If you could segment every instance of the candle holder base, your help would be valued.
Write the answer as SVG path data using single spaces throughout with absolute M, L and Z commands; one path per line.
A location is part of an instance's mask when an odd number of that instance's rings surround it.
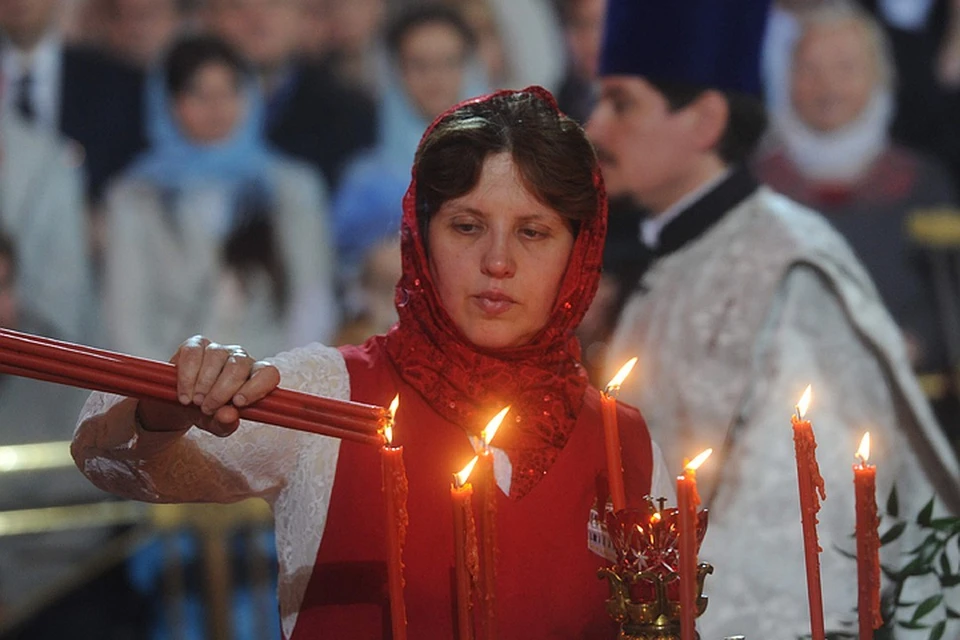
M 650 628 L 638 629 L 633 629 L 628 625 L 622 625 L 616 640 L 680 640 L 680 633 L 679 626 L 674 626 L 668 624 L 661 629 Z M 700 640 L 699 634 L 695 634 L 696 640 Z
M 680 640 L 680 606 L 678 598 L 679 575 L 672 572 L 664 576 L 651 571 L 637 572 L 618 566 L 599 569 L 598 578 L 607 578 L 610 589 L 610 597 L 606 602 L 607 613 L 620 625 L 618 640 Z M 713 573 L 713 566 L 702 562 L 697 568 L 697 593 L 695 617 L 702 615 L 707 608 L 708 598 L 702 595 L 706 575 Z

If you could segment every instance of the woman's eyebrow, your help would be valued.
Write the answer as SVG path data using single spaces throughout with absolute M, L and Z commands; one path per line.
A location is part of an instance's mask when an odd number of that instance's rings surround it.
M 524 223 L 529 222 L 550 222 L 552 217 L 549 212 L 543 211 L 535 211 L 531 213 L 520 217 L 520 221 Z
M 450 203 L 446 213 L 450 214 L 461 213 L 469 213 L 475 215 L 482 216 L 486 215 L 484 211 L 475 207 L 463 204 Z

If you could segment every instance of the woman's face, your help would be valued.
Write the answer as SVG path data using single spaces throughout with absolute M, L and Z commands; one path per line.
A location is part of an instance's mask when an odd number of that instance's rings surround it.
M 193 142 L 200 144 L 211 144 L 227 139 L 242 118 L 244 104 L 237 72 L 226 64 L 215 62 L 210 62 L 200 67 L 183 91 L 175 97 L 174 106 L 175 116 L 182 133 Z
M 476 186 L 472 191 L 441 206 L 428 225 L 428 240 L 430 269 L 443 305 L 460 331 L 476 346 L 492 349 L 520 346 L 529 342 L 548 322 L 575 241 L 569 222 L 552 209 L 541 203 L 526 189 L 509 152 L 487 157 Z
M 844 24 L 810 28 L 801 38 L 796 47 L 792 77 L 792 103 L 799 117 L 810 127 L 821 132 L 832 132 L 852 122 L 866 109 L 878 81 L 878 65 L 865 28 L 854 20 Z

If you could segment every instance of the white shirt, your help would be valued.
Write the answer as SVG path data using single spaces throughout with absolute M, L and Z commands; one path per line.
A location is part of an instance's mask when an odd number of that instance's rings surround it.
M 732 173 L 732 169 L 728 168 L 687 194 L 663 212 L 644 219 L 640 226 L 640 240 L 649 248 L 656 249 L 659 244 L 659 237 L 665 227 L 682 213 L 691 205 L 700 199 L 722 182 Z
M 14 109 L 18 90 L 18 83 L 25 73 L 29 72 L 32 76 L 31 99 L 36 115 L 36 124 L 52 131 L 58 130 L 60 110 L 63 42 L 61 36 L 55 31 L 51 31 L 41 39 L 33 50 L 28 52 L 17 49 L 9 40 L 5 40 L 0 47 L 0 70 L 2 70 L 2 104 L 2 109 Z

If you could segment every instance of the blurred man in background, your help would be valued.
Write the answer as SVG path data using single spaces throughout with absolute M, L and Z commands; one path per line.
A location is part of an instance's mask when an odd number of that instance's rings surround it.
M 85 340 L 90 338 L 91 315 L 96 305 L 91 284 L 91 268 L 87 251 L 87 222 L 85 214 L 81 169 L 65 141 L 56 134 L 30 125 L 10 109 L 0 105 L 0 231 L 5 232 L 18 247 L 18 268 L 21 312 L 34 319 L 33 330 L 50 336 L 71 340 Z
M 374 105 L 368 97 L 344 85 L 327 69 L 306 63 L 301 59 L 299 48 L 302 41 L 302 19 L 304 15 L 302 0 L 209 0 L 203 17 L 209 27 L 239 50 L 255 68 L 267 100 L 266 113 L 268 139 L 282 151 L 313 164 L 333 187 L 337 184 L 345 162 L 352 154 L 374 142 L 375 128 Z
M 79 145 L 77 155 L 85 167 L 87 194 L 93 200 L 99 198 L 108 180 L 123 168 L 143 145 L 141 121 L 142 83 L 139 74 L 97 52 L 65 43 L 57 25 L 60 0 L 0 0 L 0 68 L 2 72 L 1 91 L 4 109 L 13 109 L 25 120 L 51 131 L 58 131 Z
M 185 14 L 180 5 L 181 0 L 102 0 L 105 32 L 105 45 L 112 54 L 128 64 L 145 70 L 156 61 L 183 23 Z
M 818 441 L 817 456 L 829 496 L 818 516 L 826 630 L 840 631 L 855 617 L 856 581 L 852 562 L 837 549 L 850 549 L 854 500 L 849 463 L 866 428 L 870 429 L 874 454 L 887 470 L 877 486 L 884 501 L 895 479 L 903 514 L 912 519 L 933 495 L 954 512 L 960 511 L 960 476 L 956 459 L 912 373 L 902 338 L 866 273 L 840 235 L 821 216 L 754 182 L 743 166 L 763 133 L 766 118 L 759 96 L 759 51 L 767 14 L 764 0 L 675 0 L 669 4 L 611 0 L 601 65 L 602 95 L 586 129 L 596 144 L 609 194 L 630 196 L 650 212 L 640 229 L 652 259 L 621 316 L 607 361 L 608 377 L 631 356 L 641 361 L 621 391 L 621 400 L 639 407 L 665 456 L 679 473 L 681 461 L 711 446 L 716 454 L 697 475 L 711 521 L 699 556 L 717 568 L 705 583 L 712 600 L 699 625 L 704 638 L 736 635 L 781 640 L 800 637 L 810 632 L 806 598 L 794 451 L 788 416 L 809 383 L 815 398 L 810 410 Z M 906 581 L 896 618 L 910 620 L 915 604 L 941 585 L 933 579 Z M 927 533 L 912 528 L 882 552 L 885 561 L 901 567 L 900 552 L 920 544 Z M 935 620 L 947 617 L 940 607 Z

